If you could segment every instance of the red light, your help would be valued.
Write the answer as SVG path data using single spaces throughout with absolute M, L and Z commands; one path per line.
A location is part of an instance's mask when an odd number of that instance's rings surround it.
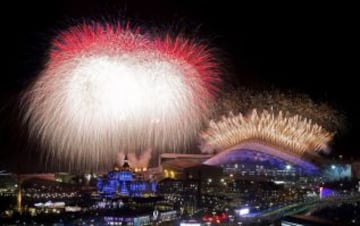
M 204 215 L 202 219 L 204 220 L 202 221 L 208 222 L 212 222 L 213 220 L 212 216 L 206 215 Z

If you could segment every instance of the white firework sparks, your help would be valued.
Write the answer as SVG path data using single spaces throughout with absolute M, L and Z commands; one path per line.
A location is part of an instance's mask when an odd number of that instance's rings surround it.
M 152 151 L 151 149 L 147 149 L 137 153 L 136 152 L 128 153 L 127 154 L 124 152 L 120 151 L 117 156 L 117 158 L 116 165 L 121 167 L 124 163 L 125 162 L 125 158 L 129 159 L 127 160 L 130 167 L 134 169 L 137 168 L 139 169 L 148 168 L 149 166 L 150 161 L 152 157 Z
M 28 123 L 31 137 L 39 139 L 45 154 L 51 160 L 66 160 L 68 166 L 85 169 L 93 169 L 103 165 L 111 165 L 115 162 L 118 151 L 133 152 L 150 148 L 157 151 L 175 149 L 183 146 L 196 135 L 206 115 L 206 110 L 215 90 L 214 84 L 218 79 L 212 57 L 206 48 L 183 39 L 147 39 L 137 31 L 133 32 L 127 28 L 85 24 L 60 34 L 61 41 L 55 41 L 48 65 L 24 96 L 24 121 Z
M 264 110 L 259 115 L 255 109 L 249 115 L 245 116 L 241 114 L 237 115 L 230 114 L 228 117 L 224 117 L 218 122 L 211 121 L 208 129 L 200 135 L 203 142 L 201 146 L 203 152 L 207 152 L 222 151 L 242 143 L 251 142 L 266 144 L 273 147 L 277 147 L 281 150 L 285 150 L 301 156 L 306 152 L 311 153 L 328 150 L 328 144 L 332 139 L 334 134 L 327 131 L 323 128 L 310 120 L 297 115 L 290 117 L 285 117 L 281 111 L 277 114 Z

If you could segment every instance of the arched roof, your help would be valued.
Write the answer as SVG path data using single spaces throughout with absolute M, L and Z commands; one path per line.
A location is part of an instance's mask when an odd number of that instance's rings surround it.
M 300 155 L 295 152 L 286 151 L 276 147 L 273 147 L 267 144 L 263 144 L 259 142 L 251 141 L 253 142 L 248 142 L 242 143 L 227 149 L 219 152 L 214 156 L 205 161 L 204 164 L 211 165 L 220 165 L 225 163 L 229 161 L 233 157 L 237 155 L 241 155 L 244 151 L 253 151 L 276 157 L 299 167 L 310 170 L 317 170 L 318 168 L 319 159 L 320 159 L 318 155 Z

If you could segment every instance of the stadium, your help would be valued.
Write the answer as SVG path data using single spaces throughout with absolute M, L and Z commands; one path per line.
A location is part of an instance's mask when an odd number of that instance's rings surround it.
M 244 115 L 240 113 L 236 115 L 231 113 L 217 121 L 212 120 L 207 128 L 200 135 L 200 149 L 204 157 L 193 158 L 189 155 L 173 156 L 175 159 L 165 161 L 161 163 L 164 169 L 178 172 L 177 175 L 184 175 L 185 170 L 181 169 L 195 166 L 193 165 L 202 164 L 222 168 L 225 175 L 232 175 L 237 178 L 249 179 L 280 180 L 298 181 L 301 177 L 307 181 L 317 180 L 321 178 L 323 174 L 323 170 L 328 164 L 323 155 L 330 152 L 329 145 L 333 138 L 334 134 L 311 120 L 298 115 L 289 116 L 281 112 L 277 112 L 264 110 L 259 112 L 255 109 L 248 114 Z M 163 157 L 169 157 L 169 155 L 163 155 Z
M 281 111 L 277 113 L 265 110 L 259 113 L 254 109 L 250 114 L 246 115 L 238 114 L 239 115 L 230 114 L 217 122 L 211 121 L 208 129 L 201 134 L 201 150 L 206 153 L 213 153 L 216 155 L 203 162 L 207 165 L 222 166 L 225 172 L 230 171 L 242 176 L 286 177 L 311 176 L 319 175 L 322 164 L 321 153 L 330 151 L 328 145 L 334 135 L 310 120 L 297 115 L 290 117 L 285 116 Z

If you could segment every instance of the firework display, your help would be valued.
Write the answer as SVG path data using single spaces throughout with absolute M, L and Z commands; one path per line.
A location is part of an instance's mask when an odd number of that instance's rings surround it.
M 259 111 L 272 109 L 275 112 L 283 111 L 284 116 L 289 117 L 300 115 L 313 121 L 330 131 L 341 131 L 345 130 L 345 117 L 343 113 L 337 110 L 332 106 L 325 102 L 317 102 L 313 100 L 307 95 L 288 91 L 284 92 L 274 89 L 265 89 L 260 90 L 254 89 L 243 88 L 238 88 L 234 91 L 226 93 L 220 98 L 213 109 L 213 118 L 221 118 L 221 116 L 229 112 L 246 114 L 253 109 L 257 109 Z
M 333 134 L 329 132 L 317 124 L 308 119 L 297 115 L 290 117 L 286 117 L 281 111 L 276 114 L 273 112 L 264 110 L 260 114 L 254 109 L 251 113 L 245 116 L 241 113 L 237 115 L 230 113 L 227 117 L 223 117 L 220 121 L 210 121 L 208 129 L 201 134 L 202 143 L 201 148 L 203 152 L 207 152 L 222 151 L 231 147 L 244 143 L 253 142 L 268 145 L 272 147 L 276 147 L 280 150 L 285 150 L 293 153 L 298 156 L 302 156 L 305 152 L 312 153 L 319 151 L 328 151 L 328 143 L 332 140 Z
M 207 110 L 217 90 L 216 86 L 219 81 L 218 66 L 207 46 L 181 37 L 159 36 L 126 26 L 95 23 L 85 23 L 61 32 L 53 42 L 48 61 L 44 69 L 23 96 L 23 121 L 28 124 L 30 137 L 39 140 L 46 156 L 55 159 L 68 159 L 68 164 L 86 168 L 99 163 L 112 164 L 119 150 L 133 151 L 139 148 L 160 151 L 164 149 L 173 150 L 184 145 L 196 135 L 207 114 Z
M 150 167 L 149 166 L 149 164 L 152 157 L 152 151 L 151 149 L 148 149 L 140 151 L 128 153 L 127 154 L 121 151 L 118 152 L 116 164 L 119 166 L 121 166 L 124 164 L 125 160 L 126 157 L 129 164 L 131 168 L 135 169 L 136 168 L 141 169 Z

